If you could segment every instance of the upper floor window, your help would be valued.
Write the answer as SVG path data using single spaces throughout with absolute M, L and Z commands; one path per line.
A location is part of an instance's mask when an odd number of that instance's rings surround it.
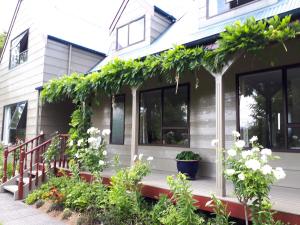
M 208 0 L 208 15 L 209 17 L 217 15 L 223 13 L 232 9 L 240 6 L 258 0 Z
M 185 84 L 186 85 L 179 85 L 177 93 L 175 87 L 168 87 L 152 90 L 142 91 L 140 94 L 139 125 L 139 144 L 156 145 L 161 145 L 174 146 L 189 147 L 189 85 Z
M 21 34 L 11 41 L 10 56 L 10 68 L 13 68 L 27 61 L 28 51 L 28 40 L 29 30 L 26 30 Z
M 117 28 L 117 49 L 119 50 L 128 46 L 144 41 L 145 37 L 145 17 L 143 17 Z

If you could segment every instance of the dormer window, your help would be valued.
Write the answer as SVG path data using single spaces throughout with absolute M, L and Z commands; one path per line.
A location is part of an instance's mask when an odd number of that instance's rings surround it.
M 145 40 L 145 16 L 144 16 L 140 18 L 124 25 L 118 28 L 117 29 L 117 47 L 116 45 L 117 50 L 123 49 L 124 48 L 135 44 L 141 42 Z
M 225 12 L 230 10 L 241 6 L 247 4 L 251 2 L 257 1 L 259 0 L 208 0 L 208 17 L 214 16 Z
M 27 61 L 28 51 L 28 40 L 29 30 L 26 30 L 18 36 L 11 41 L 10 56 L 10 69 L 11 69 Z

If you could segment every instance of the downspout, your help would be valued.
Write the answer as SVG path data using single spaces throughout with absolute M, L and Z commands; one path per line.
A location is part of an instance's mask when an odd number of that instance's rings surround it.
M 72 46 L 73 45 L 69 44 L 69 48 L 68 63 L 67 74 L 70 75 L 71 71 L 71 67 L 72 53 Z

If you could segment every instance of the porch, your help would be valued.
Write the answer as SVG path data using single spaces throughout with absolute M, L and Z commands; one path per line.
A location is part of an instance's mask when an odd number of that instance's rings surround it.
M 274 204 L 273 208 L 276 212 L 276 218 L 281 220 L 285 222 L 288 222 L 292 225 L 296 225 L 300 224 L 300 190 L 298 189 L 277 186 L 273 186 L 271 189 L 270 196 L 271 200 Z M 151 174 L 146 177 L 143 181 L 143 187 L 142 192 L 143 196 L 156 199 L 158 198 L 160 194 L 169 194 L 169 188 L 166 181 L 166 177 L 170 175 L 175 175 L 175 173 L 152 172 Z M 211 212 L 212 210 L 205 206 L 206 202 L 210 200 L 210 194 L 217 192 L 216 187 L 216 181 L 214 178 L 206 177 L 201 178 L 190 182 L 191 186 L 194 197 L 197 201 L 197 205 L 198 209 Z M 226 184 L 227 193 L 226 197 L 220 197 L 227 205 L 230 212 L 231 216 L 240 219 L 244 219 L 244 213 L 242 205 L 238 201 L 234 196 L 233 191 L 233 187 L 228 181 Z M 114 174 L 114 170 L 108 169 L 103 172 L 104 182 L 109 184 L 109 178 Z

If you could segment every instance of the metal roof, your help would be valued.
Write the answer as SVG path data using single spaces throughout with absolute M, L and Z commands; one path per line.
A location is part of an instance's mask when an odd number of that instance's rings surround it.
M 186 44 L 205 39 L 206 38 L 218 34 L 224 30 L 225 26 L 233 23 L 238 20 L 244 21 L 251 16 L 258 20 L 271 17 L 275 15 L 283 14 L 300 8 L 300 0 L 272 0 L 276 3 L 251 11 L 250 11 L 242 15 L 237 16 L 233 16 L 224 20 L 214 23 L 210 23 L 202 25 L 198 25 L 199 17 L 199 11 L 197 5 L 192 5 L 194 4 L 198 4 L 196 0 L 191 6 L 190 9 L 183 17 L 179 19 L 162 35 L 155 41 L 151 45 L 121 54 L 116 53 L 108 56 L 101 62 L 96 66 L 89 71 L 91 72 L 100 70 L 102 66 L 106 64 L 111 60 L 116 57 L 123 59 L 134 59 L 144 57 L 153 54 L 158 53 L 171 48 L 177 44 Z M 266 0 L 263 1 L 267 2 Z

